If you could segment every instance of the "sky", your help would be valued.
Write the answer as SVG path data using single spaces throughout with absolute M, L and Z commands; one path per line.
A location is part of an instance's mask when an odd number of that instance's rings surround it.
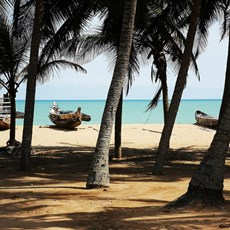
M 87 74 L 66 69 L 51 77 L 49 81 L 42 85 L 38 85 L 36 91 L 36 100 L 106 100 L 109 87 L 113 74 L 108 63 L 109 62 L 107 58 L 103 56 L 99 56 L 93 61 L 82 66 L 87 70 Z M 208 45 L 205 51 L 200 56 L 197 61 L 201 79 L 199 81 L 193 72 L 189 70 L 187 85 L 183 94 L 182 99 L 221 99 L 222 97 L 225 75 L 228 45 L 228 39 L 220 40 L 220 33 L 218 29 L 218 25 L 215 25 L 211 28 L 208 40 Z M 140 74 L 136 77 L 128 96 L 125 97 L 126 100 L 142 99 L 151 99 L 155 93 L 159 83 L 153 83 L 150 78 L 151 65 L 147 66 L 142 66 Z M 170 73 L 172 72 L 168 68 L 168 76 L 169 98 L 172 96 L 176 78 L 175 74 Z M 25 100 L 25 84 L 18 89 L 17 100 Z M 4 94 L 4 91 L 0 89 L 0 94 Z

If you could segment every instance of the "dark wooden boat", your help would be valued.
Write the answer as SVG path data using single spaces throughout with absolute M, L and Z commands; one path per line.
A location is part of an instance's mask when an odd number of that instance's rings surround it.
M 16 111 L 16 118 L 19 119 L 23 119 L 24 117 L 24 112 Z
M 4 130 L 10 129 L 10 118 L 6 116 L 4 117 L 0 117 L 0 129 L 1 131 Z
M 195 113 L 195 118 L 197 122 L 198 125 L 206 126 L 207 127 L 216 128 L 218 124 L 218 119 L 205 113 L 198 110 Z
M 50 107 L 49 117 L 52 122 L 58 127 L 68 129 L 72 129 L 80 125 L 82 121 L 90 121 L 91 119 L 92 118 L 88 115 L 81 112 L 81 108 L 79 106 L 77 110 L 78 111 L 62 110 L 61 110 L 55 102 L 54 102 L 51 108 Z

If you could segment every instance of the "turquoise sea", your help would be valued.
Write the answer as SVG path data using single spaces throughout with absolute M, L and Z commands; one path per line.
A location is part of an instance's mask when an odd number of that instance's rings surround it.
M 151 111 L 146 111 L 146 107 L 150 101 L 148 100 L 125 100 L 123 103 L 123 124 L 156 124 L 163 123 L 163 114 L 162 101 L 160 101 L 155 109 Z M 191 124 L 195 123 L 195 119 L 194 114 L 196 110 L 200 110 L 213 116 L 219 117 L 218 115 L 221 103 L 222 100 L 216 99 L 214 100 L 182 100 L 180 106 L 177 116 L 176 123 L 179 124 Z M 105 100 L 55 100 L 61 109 L 66 110 L 76 110 L 78 106 L 82 108 L 82 112 L 87 114 L 91 116 L 91 122 L 85 122 L 85 124 L 100 124 L 105 104 Z M 34 125 L 50 125 L 52 124 L 48 117 L 49 110 L 54 100 L 36 100 L 35 106 L 35 110 Z M 16 104 L 18 111 L 24 111 L 25 104 L 25 100 L 17 100 Z M 17 118 L 17 125 L 23 125 L 23 120 Z

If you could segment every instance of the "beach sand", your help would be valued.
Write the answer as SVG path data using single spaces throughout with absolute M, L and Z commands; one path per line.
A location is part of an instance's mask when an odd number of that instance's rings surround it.
M 190 124 L 178 124 L 174 127 L 171 139 L 171 147 L 165 170 L 165 174 L 161 176 L 152 176 L 151 172 L 163 125 L 154 124 L 134 125 L 124 125 L 122 131 L 123 158 L 119 160 L 115 159 L 111 160 L 110 165 L 111 186 L 106 189 L 86 190 L 85 185 L 92 154 L 95 147 L 99 130 L 99 125 L 81 125 L 78 129 L 70 131 L 47 127 L 41 127 L 35 126 L 33 130 L 33 154 L 31 160 L 32 168 L 30 172 L 23 172 L 19 170 L 19 157 L 1 156 L 0 169 L 1 180 L 0 195 L 0 229 L 80 229 L 84 230 L 135 229 L 172 229 L 176 230 L 189 229 L 230 229 L 230 206 L 228 202 L 224 208 L 216 209 L 186 209 L 167 211 L 163 208 L 167 203 L 174 200 L 186 192 L 192 174 L 203 157 L 209 146 L 216 131 Z M 226 174 L 224 190 L 225 200 L 230 201 L 230 184 L 229 155 L 226 162 Z M 4 146 L 9 137 L 9 130 L 0 132 L 0 146 Z M 22 139 L 22 127 L 17 127 L 16 131 L 18 142 Z M 110 153 L 113 158 L 113 137 L 112 135 Z
M 55 126 L 35 126 L 33 129 L 33 133 L 32 146 L 65 146 L 76 147 L 80 146 L 95 147 L 100 127 L 99 125 L 80 125 L 77 129 L 73 130 L 66 130 L 55 128 Z M 156 148 L 159 142 L 163 125 L 159 124 L 138 124 L 132 125 L 132 124 L 123 125 L 122 132 L 122 146 L 125 147 L 142 149 L 143 148 Z M 181 148 L 207 148 L 210 144 L 212 139 L 215 132 L 214 130 L 190 124 L 176 124 L 173 130 L 171 138 L 171 147 L 176 149 Z M 4 146 L 6 142 L 9 138 L 9 130 L 0 133 L 0 146 Z M 16 128 L 16 139 L 20 142 L 22 139 L 22 133 L 23 129 L 21 125 Z M 112 147 L 114 143 L 114 135 L 112 135 L 111 142 Z

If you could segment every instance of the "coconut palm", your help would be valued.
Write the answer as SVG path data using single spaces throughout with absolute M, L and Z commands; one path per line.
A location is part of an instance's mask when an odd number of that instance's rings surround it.
M 167 63 L 166 58 L 164 52 L 160 51 L 162 52 L 151 52 L 149 56 L 150 58 L 150 55 L 153 55 L 153 60 L 151 77 L 152 81 L 155 75 L 155 82 L 157 82 L 159 80 L 161 84 L 159 88 L 151 102 L 149 104 L 147 110 L 150 110 L 155 108 L 156 107 L 160 97 L 161 93 L 163 94 L 163 106 L 164 118 L 164 122 L 166 122 L 166 115 L 168 111 L 169 107 L 168 89 L 167 82 Z M 156 73 L 154 70 L 154 64 L 156 67 Z
M 77 57 L 85 62 L 91 61 L 92 59 L 101 54 L 107 55 L 110 59 L 111 66 L 113 66 L 116 59 L 120 36 L 121 27 L 122 19 L 122 13 L 124 5 L 124 1 L 100 1 L 101 5 L 98 9 L 99 18 L 103 16 L 103 21 L 101 27 L 97 29 L 98 32 L 91 35 L 85 36 L 80 42 L 78 36 L 75 40 L 75 38 L 68 42 L 71 44 L 71 49 L 76 50 L 80 45 L 82 52 L 78 52 Z M 120 158 L 122 154 L 121 143 L 121 137 L 122 115 L 122 110 L 123 92 L 121 96 L 117 112 L 116 111 L 115 130 L 115 146 L 114 150 L 116 158 Z M 131 51 L 127 77 L 127 87 L 126 94 L 128 94 L 128 89 L 133 80 L 135 73 L 138 73 L 140 64 L 137 58 L 137 50 L 135 50 L 133 45 Z M 144 1 L 143 4 L 146 4 L 147 1 Z
M 23 68 L 28 64 L 28 60 L 27 56 L 28 52 L 30 37 L 25 27 L 20 25 L 25 25 L 26 21 L 22 20 L 19 26 L 17 22 L 19 17 L 19 12 L 17 7 L 20 1 L 15 1 L 16 10 L 9 8 L 8 14 L 2 15 L 0 23 L 0 83 L 7 91 L 10 97 L 11 107 L 11 121 L 10 136 L 8 144 L 11 146 L 15 146 L 15 128 L 16 108 L 16 104 L 15 100 L 18 87 L 19 87 L 23 80 Z M 13 22 L 10 16 L 11 16 L 11 12 L 13 12 Z M 13 3 L 11 6 L 13 7 Z
M 99 54 L 103 52 L 101 51 L 107 52 L 111 55 L 113 49 L 116 48 L 116 43 L 117 45 L 119 40 L 118 40 L 117 36 L 119 33 L 119 19 L 115 18 L 107 17 L 105 15 L 105 23 L 104 21 L 102 32 L 98 34 L 95 36 L 89 36 L 84 40 L 84 44 L 82 49 L 84 56 L 88 52 L 92 52 L 94 56 Z M 138 57 L 137 52 L 143 51 L 144 50 L 147 54 L 146 49 L 146 45 L 143 45 L 143 43 L 146 44 L 146 42 L 143 42 L 142 46 L 137 42 L 142 39 L 137 40 L 139 39 L 134 38 L 133 47 L 131 50 L 130 58 L 130 62 L 131 64 L 132 62 L 132 58 L 134 59 L 133 63 L 137 63 L 137 55 Z M 115 139 L 116 140 L 115 147 L 117 150 L 117 156 L 119 156 L 119 153 L 121 149 L 120 146 L 120 142 L 119 142 L 121 138 L 120 136 L 120 132 L 118 132 L 118 126 L 120 129 L 121 125 L 120 127 L 121 122 L 117 119 L 119 117 L 117 116 L 116 116 L 115 127 L 115 138 L 119 135 L 119 138 Z M 163 27 L 162 23 L 164 18 L 164 16 L 168 16 L 168 9 L 167 6 L 165 11 L 161 10 L 165 13 L 159 13 L 155 14 L 158 16 L 160 14 L 161 22 L 161 26 L 157 26 L 159 27 L 154 31 L 162 31 L 162 27 Z M 177 55 L 181 53 L 179 45 L 174 41 L 173 43 L 171 40 L 172 46 L 171 44 L 171 49 L 174 49 L 174 58 L 179 56 L 180 55 Z M 185 5 L 188 9 L 188 3 L 185 4 L 184 1 L 183 1 L 176 11 L 178 16 L 176 17 L 180 19 L 182 13 L 182 9 L 185 10 Z M 142 26 L 136 27 L 139 28 L 138 35 L 143 34 L 142 37 L 143 38 L 147 37 L 152 35 L 152 33 L 148 34 L 142 32 L 141 28 L 143 28 L 143 23 L 142 25 L 141 23 Z M 167 26 L 165 30 L 166 34 L 165 38 L 169 39 L 169 37 L 173 40 L 171 35 L 167 28 L 169 26 L 167 23 Z M 157 17 L 157 19 L 152 21 L 154 22 L 151 24 L 152 28 L 156 27 L 156 21 L 158 22 L 160 21 Z M 176 37 L 183 37 L 182 33 L 177 29 L 177 33 L 175 33 L 179 35 Z M 156 43 L 152 42 L 147 47 L 151 47 L 148 50 L 153 47 Z M 129 64 L 129 72 L 134 70 L 130 67 L 133 65 Z M 136 47 L 134 50 L 135 44 L 140 47 L 137 51 Z M 167 49 L 168 53 L 172 52 L 171 51 L 170 48 Z M 144 16 L 145 20 L 140 20 L 141 22 L 145 21 L 146 23 L 146 16 L 145 18 Z M 79 42 L 78 37 L 75 43 L 76 44 Z M 114 23 L 111 25 L 110 19 Z M 177 54 L 176 52 L 175 54 L 175 50 L 179 53 Z M 117 110 L 116 115 L 119 114 Z M 136 35 L 136 33 L 135 32 L 134 37 Z M 110 13 L 111 14 L 110 16 L 114 14 Z M 112 9 L 115 7 L 111 7 Z M 139 20 L 136 20 L 137 21 L 139 22 Z M 110 4 L 113 5 L 113 3 Z M 172 5 L 169 6 L 172 7 Z M 145 41 L 145 39 L 142 40 Z M 180 60 L 180 58 L 177 59 Z M 143 8 L 143 3 L 142 6 Z M 185 13 L 186 15 L 186 10 Z M 115 31 L 116 33 L 113 32 Z M 94 52 L 91 51 L 93 50 Z M 160 65 L 159 68 L 160 70 Z M 129 89 L 129 84 L 128 87 Z
M 208 150 L 204 158 L 201 162 L 199 166 L 195 171 L 190 181 L 188 189 L 186 193 L 173 202 L 168 205 L 170 207 L 193 206 L 197 204 L 205 206 L 219 206 L 223 204 L 225 200 L 224 201 L 223 193 L 225 161 L 227 152 L 229 148 L 230 136 L 230 111 L 229 82 L 230 74 L 229 70 L 230 62 L 230 52 L 228 52 L 228 56 L 227 63 L 225 79 L 225 86 L 220 114 L 219 119 L 219 124 L 216 132 Z M 227 32 L 229 33 L 228 19 L 229 11 L 229 1 L 219 1 L 217 5 L 220 11 L 220 15 L 224 16 L 223 31 L 223 35 Z
M 218 13 L 218 1 L 204 1 L 196 0 L 194 2 L 190 19 L 190 23 L 186 41 L 186 45 L 182 59 L 181 65 L 171 102 L 167 117 L 167 121 L 164 125 L 158 149 L 153 170 L 153 174 L 163 174 L 163 169 L 165 158 L 168 152 L 170 139 L 173 127 L 175 121 L 179 106 L 183 91 L 186 82 L 186 78 L 193 49 L 194 41 L 198 25 L 201 32 L 201 38 L 207 36 L 207 31 L 206 29 L 208 24 L 210 24 L 210 20 L 216 17 Z M 207 6 L 211 2 L 213 3 L 211 11 L 207 11 Z M 197 20 L 201 20 L 199 25 Z M 198 48 L 197 55 L 199 52 Z M 202 24 L 201 22 L 206 22 Z
M 16 142 L 15 141 L 15 125 L 16 105 L 15 101 L 17 89 L 25 78 L 27 70 L 28 64 L 28 54 L 30 42 L 30 37 L 29 30 L 31 22 L 30 15 L 29 15 L 22 17 L 22 13 L 20 9 L 20 0 L 18 0 L 12 3 L 8 13 L 2 16 L 2 20 L 0 22 L 0 57 L 0 82 L 2 86 L 6 89 L 10 97 L 11 105 L 11 119 L 10 138 L 8 142 L 9 146 L 14 146 Z M 57 65 L 70 65 L 75 68 L 80 68 L 77 64 L 64 61 L 65 60 L 58 60 L 58 63 L 56 60 L 48 63 L 43 63 L 39 62 L 39 69 L 40 75 L 44 76 L 44 70 L 50 69 L 51 65 L 53 67 Z M 9 19 L 13 11 L 13 21 Z
M 178 70 L 180 65 L 182 56 L 182 50 L 184 49 L 185 39 L 183 32 L 187 28 L 190 9 L 190 1 L 178 1 L 176 5 L 170 1 L 161 1 L 157 2 L 152 1 L 150 5 L 151 9 L 150 13 L 150 18 L 145 28 L 143 33 L 140 38 L 140 44 L 150 49 L 149 53 L 148 58 L 153 57 L 152 69 L 151 74 L 151 79 L 160 82 L 159 87 L 154 97 L 147 107 L 147 110 L 154 109 L 157 105 L 162 92 L 163 102 L 164 120 L 166 123 L 166 115 L 169 108 L 168 92 L 167 81 L 167 72 L 168 64 L 170 64 L 172 70 Z M 199 78 L 198 68 L 196 64 L 196 58 L 192 55 L 192 63 L 196 74 Z
M 229 1 L 223 1 L 222 7 L 223 13 L 223 21 L 222 30 L 223 30 L 221 38 L 222 39 L 226 36 L 228 36 L 229 43 L 228 52 L 227 65 L 226 67 L 225 82 L 224 90 L 223 94 L 221 106 L 219 116 L 219 122 L 221 121 L 224 111 L 227 105 L 228 100 L 230 93 L 230 77 L 229 79 L 230 71 L 230 37 L 229 22 L 230 24 L 229 17 Z
M 152 17 L 157 19 L 155 25 L 147 26 L 146 31 L 143 35 L 144 45 L 145 46 L 150 48 L 150 53 L 149 51 L 148 60 L 152 55 L 153 61 L 151 71 L 151 80 L 155 79 L 155 82 L 160 81 L 160 85 L 152 100 L 148 105 L 147 110 L 153 110 L 157 105 L 159 100 L 162 92 L 163 98 L 163 103 L 164 121 L 166 121 L 166 116 L 169 106 L 168 92 L 167 79 L 167 68 L 166 53 L 170 52 L 168 48 L 172 49 L 172 45 L 174 46 L 173 51 L 174 49 L 173 56 L 173 60 L 180 60 L 181 55 L 179 56 L 177 55 L 182 53 L 176 42 L 176 38 L 172 39 L 172 33 L 182 33 L 179 31 L 177 31 L 177 25 L 172 24 L 172 21 L 170 17 L 168 17 L 169 13 L 168 11 L 170 4 L 167 5 L 163 0 L 158 3 L 152 2 L 151 9 L 152 7 L 152 12 L 153 16 Z M 177 20 L 181 18 L 177 14 Z M 166 27 L 166 20 L 168 25 Z M 161 28 L 158 28 L 160 24 Z M 178 40 L 181 41 L 181 38 Z M 164 36 L 161 35 L 164 34 Z M 173 43 L 170 42 L 173 41 Z
M 123 18 L 121 34 L 118 51 L 116 63 L 112 80 L 108 94 L 104 111 L 101 125 L 96 147 L 93 158 L 92 163 L 87 180 L 86 187 L 90 188 L 109 187 L 109 177 L 108 156 L 109 146 L 112 129 L 112 127 L 114 120 L 122 89 L 123 89 L 124 83 L 128 68 L 130 54 L 132 43 L 132 39 L 134 28 L 134 23 L 136 10 L 137 0 L 126 0 L 124 7 L 124 14 Z
M 127 78 L 126 93 L 128 93 L 134 78 L 134 73 L 139 73 L 140 59 L 146 59 L 149 51 L 151 54 L 160 55 L 164 52 L 172 56 L 173 61 L 178 65 L 182 55 L 180 44 L 186 39 L 172 20 L 165 20 L 165 19 L 173 9 L 172 4 L 168 4 L 165 8 L 165 4 L 161 4 L 157 2 L 149 1 L 138 1 L 137 14 L 135 25 L 135 30 L 132 49 L 131 50 L 128 75 Z M 122 8 L 123 6 L 121 1 L 118 2 L 108 1 L 106 15 L 102 9 L 104 21 L 98 33 L 83 38 L 83 44 L 81 44 L 82 54 L 80 54 L 80 58 L 84 58 L 88 61 L 102 53 L 112 57 L 111 64 L 115 60 L 119 38 L 121 21 L 121 16 L 116 12 L 122 12 Z M 121 130 L 121 116 L 120 109 L 123 106 L 119 106 L 116 114 L 115 127 L 115 157 L 121 156 L 121 133 L 117 130 Z M 162 64 L 160 59 L 157 61 L 155 57 L 155 63 L 158 67 L 157 78 L 160 77 L 163 87 L 163 97 L 166 102 L 163 104 L 167 106 L 168 100 L 167 92 L 166 65 L 166 60 L 164 60 L 165 68 L 162 68 Z M 183 1 L 177 8 L 173 14 L 174 20 L 181 24 L 181 28 L 184 23 L 181 23 L 181 18 L 185 18 L 187 12 L 188 4 Z M 74 37 L 70 44 L 79 45 L 79 37 L 75 41 Z M 151 103 L 150 108 L 152 109 L 154 103 Z M 72 50 L 77 48 L 71 45 Z M 153 18 L 152 14 L 153 11 L 155 14 Z M 196 64 L 194 69 L 197 69 Z
M 21 170 L 30 170 L 30 156 L 32 136 L 32 128 L 34 111 L 34 107 L 36 84 L 36 77 L 38 72 L 37 63 L 38 63 L 39 51 L 41 36 L 44 11 L 44 0 L 36 0 L 35 7 L 35 11 L 33 28 L 31 46 L 29 65 L 28 72 L 28 76 L 26 92 L 26 96 L 25 113 L 23 131 L 22 147 L 21 162 Z
M 121 144 L 122 136 L 121 138 L 122 130 L 122 119 L 123 95 L 123 89 L 119 100 L 119 101 L 115 117 L 115 124 L 114 146 L 114 157 L 118 159 L 121 159 L 122 157 L 122 142 Z
M 85 18 L 89 18 L 88 11 L 86 11 L 81 7 L 84 7 L 83 1 L 68 0 L 66 1 L 38 1 L 32 0 L 27 2 L 20 8 L 26 12 L 31 11 L 35 8 L 33 31 L 32 39 L 33 37 L 34 39 L 31 43 L 30 61 L 27 77 L 28 77 L 26 95 L 25 113 L 23 133 L 22 150 L 21 165 L 21 169 L 26 170 L 30 168 L 30 154 L 31 148 L 32 132 L 34 109 L 34 105 L 36 86 L 36 80 L 38 76 L 38 71 L 42 71 L 50 66 L 50 60 L 52 63 L 56 56 L 64 56 L 61 52 L 63 44 L 68 37 L 73 34 L 77 35 L 85 23 Z M 71 18 L 71 15 L 80 13 L 80 21 L 76 20 L 74 24 L 67 19 Z M 71 62 L 67 63 L 62 60 L 58 64 L 64 65 L 62 64 L 72 65 Z M 75 65 L 74 68 L 79 70 L 79 66 Z M 41 47 L 43 51 L 40 54 Z M 59 28 L 57 33 L 56 28 Z M 59 38 L 58 42 L 56 38 Z
M 224 111 L 216 132 L 207 153 L 197 169 L 195 171 L 190 181 L 188 189 L 186 193 L 173 202 L 172 201 L 167 207 L 182 207 L 191 205 L 192 206 L 201 204 L 205 206 L 218 206 L 224 204 L 223 190 L 225 158 L 229 147 L 230 137 L 230 100 L 228 99 L 227 105 Z

